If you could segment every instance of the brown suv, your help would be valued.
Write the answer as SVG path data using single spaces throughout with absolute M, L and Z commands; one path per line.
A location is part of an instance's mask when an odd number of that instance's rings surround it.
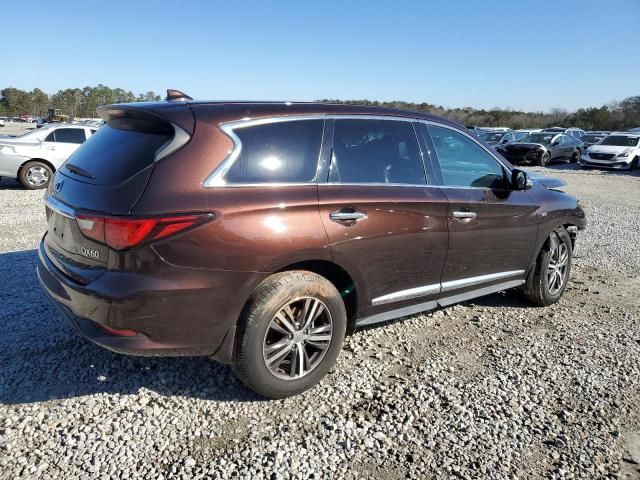
M 553 188 L 562 182 L 544 177 L 530 178 L 460 126 L 443 118 L 401 110 L 315 103 L 196 102 L 174 90 L 165 102 L 103 106 L 98 112 L 107 122 L 57 172 L 45 197 L 49 229 L 40 244 L 38 274 L 45 292 L 79 331 L 97 344 L 118 352 L 146 355 L 204 355 L 233 364 L 239 377 L 258 393 L 275 399 L 300 392 L 321 380 L 336 360 L 347 329 L 398 318 L 518 286 L 533 303 L 546 306 L 560 299 L 569 278 L 575 232 L 585 226 L 585 215 L 576 198 Z

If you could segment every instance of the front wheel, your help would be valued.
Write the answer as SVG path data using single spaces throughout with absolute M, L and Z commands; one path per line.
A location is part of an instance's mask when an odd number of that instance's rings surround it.
M 234 348 L 234 368 L 239 378 L 256 393 L 271 399 L 283 398 L 300 393 L 318 383 L 335 363 L 343 344 L 347 323 L 346 310 L 341 297 L 335 286 L 322 276 L 306 271 L 292 271 L 272 275 L 255 290 L 244 309 L 238 327 Z
M 572 257 L 572 244 L 570 236 L 564 228 L 560 227 L 552 232 L 548 240 L 548 246 L 543 248 L 537 257 L 534 267 L 527 280 L 522 290 L 526 298 L 533 303 L 540 306 L 547 306 L 557 302 L 563 294 L 570 277 Z
M 47 188 L 53 175 L 52 169 L 45 163 L 38 161 L 30 161 L 21 168 L 18 179 L 24 187 L 31 190 Z
M 547 166 L 550 162 L 550 156 L 548 152 L 544 152 L 540 158 L 539 162 L 541 166 Z

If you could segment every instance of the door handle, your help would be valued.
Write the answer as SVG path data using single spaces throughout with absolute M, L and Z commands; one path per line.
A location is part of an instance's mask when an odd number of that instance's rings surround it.
M 330 219 L 337 222 L 356 221 L 366 217 L 366 213 L 351 209 L 345 209 L 336 211 L 330 213 Z
M 452 216 L 454 217 L 452 218 L 463 219 L 469 219 L 478 217 L 476 212 L 466 211 L 453 211 Z

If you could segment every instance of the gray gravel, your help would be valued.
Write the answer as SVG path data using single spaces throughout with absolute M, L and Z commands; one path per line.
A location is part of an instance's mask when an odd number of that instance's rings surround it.
M 640 213 L 640 179 L 637 175 L 581 172 L 557 166 L 552 173 L 570 181 L 568 190 L 579 195 L 587 205 L 589 229 L 580 236 L 573 282 L 558 306 L 532 309 L 514 293 L 501 293 L 461 305 L 358 332 L 349 337 L 336 367 L 316 389 L 283 401 L 262 401 L 237 382 L 230 368 L 204 359 L 158 359 L 125 357 L 102 350 L 76 336 L 42 297 L 34 274 L 35 248 L 44 228 L 40 193 L 25 192 L 7 180 L 0 184 L 0 318 L 0 478 L 377 478 L 640 478 L 640 308 L 638 304 L 640 254 L 637 241 Z

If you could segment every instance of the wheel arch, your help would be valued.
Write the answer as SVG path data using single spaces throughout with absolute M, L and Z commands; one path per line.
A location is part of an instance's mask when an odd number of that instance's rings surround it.
M 55 167 L 50 161 L 43 158 L 39 158 L 35 157 L 37 158 L 31 158 L 21 164 L 18 170 L 18 174 L 19 176 L 22 169 L 23 169 L 25 165 L 31 162 L 39 162 L 43 163 L 49 167 L 52 171 L 52 173 L 56 173 L 56 169 Z
M 334 262 L 327 260 L 306 260 L 299 262 L 290 264 L 281 268 L 273 273 L 279 273 L 288 271 L 301 270 L 313 272 L 325 278 L 334 285 L 340 294 L 343 300 L 347 314 L 347 320 L 349 328 L 353 328 L 357 316 L 358 308 L 358 292 L 355 280 L 346 270 Z

